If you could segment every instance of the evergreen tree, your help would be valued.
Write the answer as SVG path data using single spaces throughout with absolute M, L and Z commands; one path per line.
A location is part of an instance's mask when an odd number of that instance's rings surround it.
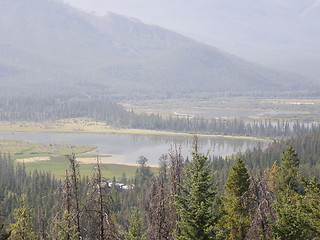
M 313 216 L 314 210 L 310 206 L 310 199 L 308 192 L 306 189 L 306 181 L 300 176 L 299 169 L 299 164 L 300 160 L 291 145 L 290 145 L 287 150 L 283 153 L 282 166 L 280 167 L 276 197 L 275 208 L 278 220 L 274 226 L 274 236 L 278 239 L 294 240 L 301 239 L 315 239 L 320 236 L 319 229 L 311 227 L 313 225 L 310 221 L 314 215 Z M 315 184 L 311 184 L 309 190 L 314 189 L 313 194 L 318 191 Z M 319 217 L 317 217 L 312 219 L 314 220 L 319 221 Z
M 313 179 L 307 182 L 306 189 L 306 195 L 304 198 L 304 205 L 306 210 L 305 212 L 306 216 L 305 217 L 308 221 L 308 227 L 309 225 L 311 231 L 314 238 L 319 238 L 320 240 L 320 182 L 318 179 L 314 178 Z
M 245 239 L 247 231 L 250 225 L 249 209 L 247 204 L 248 200 L 244 198 L 244 194 L 248 191 L 250 183 L 249 182 L 249 175 L 245 166 L 243 162 L 240 158 L 237 158 L 235 163 L 232 168 L 229 174 L 225 188 L 226 195 L 223 199 L 223 208 L 225 213 L 219 221 L 218 226 L 218 237 L 222 239 Z
M 267 181 L 267 185 L 270 190 L 275 194 L 276 194 L 278 186 L 280 170 L 279 162 L 277 161 L 276 160 L 273 164 L 271 169 L 269 168 L 264 171 L 264 176 L 266 177 Z
M 9 228 L 11 231 L 11 235 L 8 240 L 33 240 L 37 239 L 34 232 L 33 219 L 32 214 L 32 210 L 27 204 L 25 196 L 23 196 L 21 200 L 21 207 L 15 210 L 13 214 L 15 222 L 11 224 Z
M 194 141 L 194 152 L 192 153 L 193 159 L 188 165 L 185 170 L 185 179 L 184 183 L 181 187 L 182 191 L 182 196 L 177 196 L 176 201 L 176 208 L 180 218 L 178 223 L 180 230 L 180 234 L 176 236 L 177 239 L 182 240 L 206 240 L 215 239 L 215 235 L 213 229 L 216 220 L 214 213 L 214 204 L 216 193 L 214 183 L 214 176 L 211 165 L 208 160 L 208 157 L 198 152 L 198 143 L 196 138 Z
M 134 207 L 131 210 L 130 216 L 129 219 L 129 224 L 128 229 L 125 235 L 125 240 L 144 240 L 144 237 L 142 231 L 141 221 L 140 212 L 138 208 Z
M 136 171 L 136 179 L 135 177 L 136 182 L 136 186 L 138 187 L 142 187 L 146 184 L 148 184 L 148 181 L 151 179 L 152 175 L 153 175 L 149 166 L 147 166 L 147 162 L 148 160 L 146 157 L 142 156 L 140 156 L 138 161 L 137 162 L 139 165 L 138 169 Z
M 292 190 L 293 191 L 298 192 L 300 187 L 299 181 L 300 177 L 299 171 L 300 159 L 295 151 L 291 145 L 287 148 L 287 150 L 283 152 L 282 157 L 282 163 L 279 174 L 279 178 L 278 186 L 279 190 L 283 193 L 288 193 Z
M 61 219 L 56 219 L 54 223 L 53 236 L 60 240 L 74 240 L 79 239 L 79 233 L 77 230 L 77 226 L 75 225 L 70 225 L 70 221 L 71 217 L 70 213 L 64 212 L 61 217 Z

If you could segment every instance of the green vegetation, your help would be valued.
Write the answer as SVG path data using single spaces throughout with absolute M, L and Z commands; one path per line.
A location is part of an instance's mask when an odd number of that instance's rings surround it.
M 142 240 L 146 239 L 142 236 L 142 228 L 141 223 L 140 210 L 137 208 L 132 207 L 134 208 L 130 209 L 129 223 L 128 230 L 125 235 L 124 238 L 124 240 Z
M 36 240 L 37 238 L 34 232 L 34 227 L 32 221 L 33 220 L 31 207 L 27 204 L 25 196 L 22 196 L 21 201 L 21 207 L 15 210 L 13 214 L 15 222 L 10 225 L 9 227 L 11 234 L 9 239 L 12 240 L 19 240 L 23 239 L 32 240 Z
M 19 162 L 23 162 L 27 172 L 39 171 L 50 172 L 60 179 L 64 178 L 65 174 L 65 170 L 69 168 L 69 163 L 65 155 L 76 154 L 81 154 L 77 156 L 80 162 L 83 163 L 80 167 L 81 171 L 84 176 L 90 176 L 93 168 L 96 161 L 97 155 L 91 154 L 82 154 L 88 152 L 93 150 L 95 148 L 88 146 L 75 145 L 41 144 L 28 142 L 20 140 L 0 140 L 0 152 L 5 153 L 10 153 L 11 159 Z M 124 164 L 108 164 L 102 164 L 102 168 L 104 169 L 104 176 L 114 177 L 118 179 L 122 177 L 124 172 L 129 179 L 134 177 L 137 166 L 132 166 Z M 99 158 L 106 158 L 111 157 L 111 155 L 98 155 Z M 82 161 L 83 158 L 87 161 Z
M 213 227 L 216 223 L 217 215 L 213 205 L 216 198 L 216 192 L 214 188 L 214 177 L 213 170 L 209 163 L 207 156 L 204 155 L 198 152 L 197 140 L 194 140 L 194 151 L 192 154 L 192 161 L 186 166 L 185 173 L 185 181 L 181 186 L 182 195 L 177 196 L 176 206 L 177 212 L 180 217 L 178 224 L 180 231 L 176 235 L 176 239 L 181 240 L 192 240 L 196 239 L 201 240 L 206 240 L 215 239 L 212 233 L 214 231 Z
M 269 120 L 246 121 L 241 118 L 223 118 L 196 116 L 191 116 L 187 114 L 183 116 L 170 115 L 169 117 L 164 117 L 159 114 L 155 114 L 137 113 L 133 111 L 129 111 L 119 104 L 111 101 L 106 98 L 95 99 L 87 98 L 79 98 L 75 99 L 67 96 L 39 98 L 25 97 L 3 98 L 0 102 L 0 120 L 20 123 L 12 126 L 5 124 L 1 127 L 6 131 L 29 131 L 33 129 L 36 131 L 50 131 L 83 132 L 87 131 L 98 132 L 126 132 L 137 133 L 143 131 L 152 132 L 156 134 L 163 131 L 165 135 L 171 132 L 211 135 L 263 137 L 271 137 L 275 138 L 306 133 L 312 126 L 302 124 L 298 122 L 290 123 L 284 120 L 273 122 Z
M 22 159 L 42 157 L 49 157 L 59 155 L 57 156 L 62 156 L 74 153 L 74 154 L 78 154 L 87 152 L 91 151 L 95 149 L 94 147 L 77 145 L 67 145 L 49 144 L 31 143 L 26 141 L 18 140 L 11 140 L 5 139 L 0 141 L 0 152 L 5 153 L 10 153 L 12 159 L 16 160 L 17 159 Z
M 0 131 L 93 132 L 108 132 L 158 134 L 189 134 L 218 135 L 232 137 L 276 139 L 265 148 L 259 147 L 225 157 L 200 153 L 195 141 L 192 157 L 183 159 L 177 146 L 160 158 L 160 169 L 147 166 L 148 159 L 141 156 L 136 166 L 105 163 L 112 158 L 108 155 L 95 156 L 89 152 L 95 148 L 87 146 L 37 144 L 18 140 L 0 140 L 0 239 L 87 240 L 121 240 L 156 240 L 293 239 L 320 239 L 320 125 L 316 123 L 320 116 L 319 84 L 297 76 L 276 72 L 238 58 L 170 31 L 112 14 L 102 17 L 80 13 L 58 1 L 26 0 L 11 0 L 1 5 L 0 44 Z
M 54 158 L 49 161 L 45 161 L 33 162 L 24 163 L 27 172 L 32 172 L 36 170 L 39 171 L 52 173 L 57 178 L 62 180 L 65 176 L 65 170 L 69 168 L 69 163 L 66 158 Z M 134 177 L 138 166 L 133 166 L 122 164 L 102 164 L 101 167 L 103 171 L 103 176 L 112 179 L 110 178 L 116 177 L 114 178 L 119 179 L 125 174 L 130 179 Z M 93 167 L 95 166 L 94 162 L 89 164 L 80 164 L 80 171 L 83 176 L 91 176 Z
M 244 194 L 248 192 L 249 188 L 249 175 L 245 166 L 243 162 L 240 158 L 237 158 L 234 165 L 232 167 L 227 180 L 225 187 L 225 195 L 223 201 L 224 204 L 223 209 L 223 216 L 219 220 L 217 225 L 218 233 L 219 238 L 224 239 L 245 239 L 248 230 L 250 226 L 249 206 L 245 204 L 243 197 Z
M 58 180 L 49 173 L 40 171 L 26 172 L 26 165 L 14 165 L 8 154 L 0 154 L 0 200 L 5 232 L 9 234 L 12 226 L 18 229 L 19 223 L 23 221 L 23 214 L 14 214 L 25 208 L 35 226 L 28 232 L 44 239 L 57 239 L 64 237 L 76 236 L 85 239 L 167 239 L 218 239 L 320 239 L 319 214 L 320 185 L 318 179 L 314 178 L 313 171 L 303 172 L 301 166 L 306 165 L 314 156 L 315 152 L 310 152 L 320 141 L 320 129 L 315 129 L 307 134 L 294 137 L 286 141 L 272 143 L 265 149 L 252 149 L 229 158 L 213 157 L 199 153 L 195 143 L 192 158 L 183 160 L 177 148 L 170 151 L 167 157 L 162 155 L 160 171 L 154 172 L 147 165 L 146 157 L 140 157 L 133 179 L 129 179 L 123 174 L 120 180 L 105 175 L 104 165 L 98 162 L 92 166 L 93 170 L 90 176 L 83 177 L 82 168 L 73 156 L 66 157 L 68 161 L 57 159 L 68 164 L 64 177 Z M 311 170 L 319 165 L 319 158 L 309 164 Z M 25 203 L 21 204 L 22 196 L 26 196 Z M 279 163 L 274 161 L 274 157 L 280 159 Z M 127 184 L 125 189 L 122 184 Z

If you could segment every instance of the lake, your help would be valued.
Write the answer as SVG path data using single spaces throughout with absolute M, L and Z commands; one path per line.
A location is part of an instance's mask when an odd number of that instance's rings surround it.
M 172 145 L 176 143 L 179 146 L 181 146 L 181 150 L 184 157 L 191 156 L 192 146 L 192 136 L 176 136 L 123 134 L 101 133 L 70 133 L 20 132 L 0 132 L 0 139 L 19 139 L 35 143 L 56 144 L 86 145 L 98 148 L 93 153 L 103 154 L 116 156 L 117 162 L 131 164 L 135 163 L 141 155 L 145 156 L 148 160 L 148 164 L 157 166 L 159 157 L 163 154 L 168 153 Z M 199 140 L 201 152 L 207 153 L 209 151 L 209 155 L 220 155 L 224 156 L 237 152 L 252 148 L 259 145 L 264 146 L 266 143 L 262 141 L 243 139 L 235 139 L 219 137 L 200 137 Z

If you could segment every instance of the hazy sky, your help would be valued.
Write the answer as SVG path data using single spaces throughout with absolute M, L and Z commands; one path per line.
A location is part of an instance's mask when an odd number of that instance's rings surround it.
M 320 69 L 318 65 L 320 52 L 320 0 L 204 0 L 62 0 L 73 6 L 88 12 L 94 12 L 98 14 L 104 14 L 111 12 L 136 18 L 147 24 L 154 24 L 174 31 L 239 56 L 246 59 L 275 67 L 279 66 L 290 69 L 294 64 L 301 66 L 300 62 L 310 61 L 309 67 L 315 63 L 314 69 Z M 292 68 L 296 71 L 296 65 Z

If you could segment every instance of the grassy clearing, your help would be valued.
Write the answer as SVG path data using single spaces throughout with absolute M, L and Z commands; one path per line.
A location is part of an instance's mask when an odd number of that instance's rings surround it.
M 65 155 L 76 154 L 80 154 L 91 151 L 95 148 L 89 146 L 73 145 L 52 145 L 33 143 L 20 140 L 0 140 L 0 152 L 5 153 L 10 153 L 13 160 L 24 163 L 27 172 L 39 171 L 50 172 L 55 175 L 59 179 L 63 179 L 65 176 L 66 170 L 69 169 L 69 162 Z M 105 164 L 101 164 L 104 177 L 112 179 L 114 177 L 117 179 L 121 178 L 124 172 L 128 178 L 134 178 L 137 166 L 123 164 L 109 163 Z M 97 155 L 91 154 L 83 154 L 76 157 L 80 162 L 83 159 L 92 159 L 84 164 L 80 164 L 79 166 L 81 176 L 92 176 L 92 170 L 95 166 L 95 160 Z M 99 155 L 97 156 L 102 159 L 108 159 L 113 157 L 110 155 Z M 158 168 L 152 168 L 154 172 Z
M 80 154 L 82 155 L 77 155 L 77 159 L 86 158 L 97 158 L 97 154 Z M 98 155 L 99 158 L 105 158 L 112 157 L 112 155 Z
M 56 132 L 73 133 L 77 132 L 90 133 L 103 133 L 126 134 L 146 135 L 163 136 L 191 136 L 195 133 L 169 132 L 171 131 L 161 131 L 142 129 L 120 129 L 109 127 L 106 123 L 94 121 L 89 119 L 77 118 L 73 119 L 67 119 L 51 122 L 38 123 L 32 122 L 21 122 L 13 123 L 0 121 L 0 132 Z M 219 137 L 235 139 L 251 139 L 258 140 L 254 137 L 240 136 L 212 135 L 196 134 L 200 137 Z
M 320 117 L 320 99 L 316 98 L 268 98 L 246 97 L 216 97 L 198 100 L 190 99 L 179 99 L 145 100 L 136 101 L 130 104 L 127 103 L 123 104 L 126 108 L 141 112 L 158 113 L 165 116 L 172 114 L 185 114 L 193 116 L 218 117 L 240 117 L 248 121 L 255 120 L 282 120 L 308 122 L 318 122 Z
M 31 143 L 26 141 L 20 140 L 9 140 L 5 139 L 0 141 L 0 152 L 5 153 L 10 153 L 13 160 L 24 158 L 32 158 L 45 157 L 49 157 L 53 155 L 69 155 L 73 153 L 78 154 L 88 152 L 94 150 L 95 148 L 90 146 L 76 145 L 69 145 L 47 144 Z
M 64 179 L 66 172 L 69 168 L 69 161 L 64 157 L 53 157 L 48 161 L 30 162 L 24 163 L 27 172 L 32 172 L 36 170 L 39 171 L 50 172 L 55 175 L 59 179 Z M 123 164 L 117 164 L 109 163 L 107 164 L 101 164 L 101 167 L 103 176 L 109 179 L 113 179 L 113 177 L 119 179 L 123 176 L 124 172 L 126 176 L 129 180 L 130 179 L 134 178 L 138 166 L 135 166 Z M 96 164 L 90 163 L 88 164 L 79 164 L 80 175 L 83 176 L 88 176 L 88 177 L 92 176 L 93 170 Z M 152 172 L 157 172 L 158 168 L 152 167 Z
M 65 161 L 58 161 L 52 160 L 48 161 L 36 162 L 25 163 L 26 171 L 28 172 L 32 172 L 35 170 L 39 171 L 50 172 L 56 176 L 56 178 L 61 179 L 65 179 L 66 170 L 69 169 L 69 163 L 66 158 Z M 118 179 L 122 177 L 123 173 L 125 173 L 127 178 L 134 178 L 137 167 L 135 166 L 131 166 L 116 164 L 101 164 L 102 168 L 103 176 L 110 179 L 114 178 Z M 94 164 L 79 164 L 80 176 L 88 176 L 90 177 L 95 166 Z

